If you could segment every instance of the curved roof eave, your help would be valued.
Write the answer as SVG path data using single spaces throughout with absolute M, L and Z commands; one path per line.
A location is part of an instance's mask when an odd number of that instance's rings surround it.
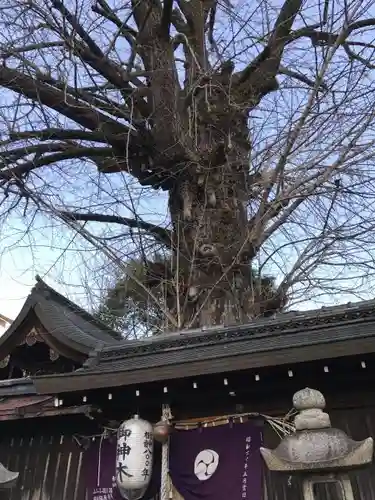
M 87 312 L 57 292 L 46 284 L 39 278 L 25 302 L 19 314 L 0 338 L 0 360 L 8 355 L 23 339 L 28 332 L 22 327 L 27 323 L 31 326 L 37 320 L 58 343 L 66 346 L 70 349 L 86 356 L 98 346 L 112 346 L 120 343 L 115 337 L 116 332 L 112 332 L 109 328 L 99 322 Z
M 21 337 L 22 333 L 18 336 L 17 331 L 25 321 L 29 315 L 33 310 L 35 303 L 35 297 L 33 297 L 31 293 L 27 298 L 21 310 L 15 319 L 10 325 L 0 338 L 0 358 L 7 356 L 9 352 L 4 353 L 2 352 L 4 348 L 7 349 L 7 344 L 9 344 L 9 350 L 14 347 L 18 344 L 18 337 Z

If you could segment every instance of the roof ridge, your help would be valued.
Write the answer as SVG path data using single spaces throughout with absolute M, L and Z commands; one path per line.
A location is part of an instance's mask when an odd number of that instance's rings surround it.
M 329 328 L 337 325 L 337 321 L 349 323 L 366 320 L 375 319 L 375 300 L 343 304 L 339 306 L 325 307 L 312 310 L 280 313 L 271 318 L 259 318 L 247 323 L 226 325 L 221 325 L 208 329 L 200 329 L 184 330 L 166 335 L 156 336 L 129 342 L 123 342 L 115 346 L 105 346 L 100 354 L 101 358 L 109 358 L 120 355 L 128 355 L 132 353 L 142 354 L 155 351 L 188 345 L 192 346 L 204 342 L 215 342 L 241 339 L 251 335 L 264 335 L 269 336 L 277 334 L 285 334 L 289 329 L 307 328 L 311 329 L 324 327 Z

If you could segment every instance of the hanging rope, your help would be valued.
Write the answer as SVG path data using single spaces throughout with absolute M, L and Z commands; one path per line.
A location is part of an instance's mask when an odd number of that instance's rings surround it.
M 172 421 L 172 424 L 175 429 L 182 430 L 186 430 L 195 429 L 199 427 L 209 427 L 219 425 L 225 425 L 231 422 L 236 423 L 242 423 L 252 418 L 261 418 L 277 432 L 280 437 L 293 433 L 295 429 L 293 422 L 291 422 L 293 416 L 294 416 L 296 412 L 293 408 L 287 414 L 282 417 L 276 417 L 258 413 L 251 412 L 238 414 L 224 415 L 217 417 L 209 417 L 197 419 L 198 420 L 191 419 L 184 421 Z
M 161 474 L 160 500 L 169 500 L 169 493 L 170 491 L 168 473 L 169 475 L 169 438 L 162 446 Z M 162 421 L 169 423 L 172 417 L 169 405 L 163 405 L 162 410 Z

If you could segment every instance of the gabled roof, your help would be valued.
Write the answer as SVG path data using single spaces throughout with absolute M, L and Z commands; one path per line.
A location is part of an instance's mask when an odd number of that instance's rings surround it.
M 91 353 L 83 368 L 67 375 L 42 376 L 33 378 L 36 389 L 41 394 L 49 391 L 66 392 L 95 388 L 139 384 L 146 382 L 225 372 L 308 361 L 375 352 L 375 300 L 309 311 L 280 313 L 271 319 L 260 319 L 245 325 L 225 327 L 217 327 L 206 330 L 192 331 L 183 331 L 177 334 L 163 335 L 140 341 L 125 341 L 115 346 L 99 347 Z
M 7 330 L 0 338 L 0 360 L 10 353 L 12 349 L 24 341 L 25 337 L 30 331 L 34 325 L 40 325 L 44 331 L 53 339 L 54 347 L 59 346 L 65 347 L 70 351 L 87 355 L 99 345 L 106 346 L 117 345 L 121 337 L 119 333 L 112 330 L 81 308 L 63 296 L 37 277 L 37 283 L 32 290 L 20 312 Z

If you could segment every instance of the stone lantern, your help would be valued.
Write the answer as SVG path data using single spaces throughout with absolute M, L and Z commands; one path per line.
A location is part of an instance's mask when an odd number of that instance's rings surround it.
M 19 473 L 10 471 L 4 467 L 2 463 L 0 461 L 0 489 L 6 488 L 10 488 L 14 486 L 19 476 Z
M 347 472 L 371 463 L 373 454 L 373 439 L 370 437 L 362 441 L 354 441 L 342 431 L 331 427 L 329 415 L 323 411 L 326 405 L 324 395 L 316 390 L 306 388 L 294 394 L 293 405 L 298 412 L 294 420 L 295 432 L 284 437 L 276 449 L 261 448 L 261 453 L 269 470 L 292 475 L 300 475 L 303 479 L 303 492 L 304 500 L 314 500 L 314 484 L 332 482 L 336 484 L 340 500 L 354 500 L 352 486 Z

